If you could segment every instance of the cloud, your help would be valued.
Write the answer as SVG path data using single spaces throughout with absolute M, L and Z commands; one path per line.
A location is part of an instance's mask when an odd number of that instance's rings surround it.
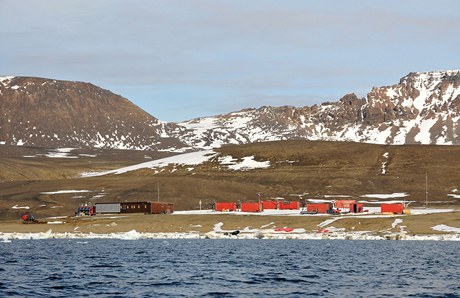
M 207 114 L 229 112 L 228 107 L 244 107 L 257 105 L 310 104 L 319 100 L 333 100 L 346 93 L 355 91 L 363 94 L 373 86 L 393 83 L 410 71 L 453 68 L 460 64 L 460 57 L 456 54 L 460 41 L 456 37 L 460 21 L 456 15 L 460 8 L 459 1 L 387 1 L 383 2 L 307 1 L 281 1 L 257 0 L 253 1 L 185 0 L 130 1 L 110 0 L 89 1 L 33 0 L 0 0 L 0 72 L 6 75 L 29 75 L 91 82 L 121 94 L 159 118 L 165 120 L 182 120 Z

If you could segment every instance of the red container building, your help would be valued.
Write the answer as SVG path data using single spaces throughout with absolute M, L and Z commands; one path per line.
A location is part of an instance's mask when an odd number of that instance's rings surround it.
M 400 203 L 395 203 L 397 204 L 381 204 L 381 212 L 384 213 L 403 214 L 404 208 L 404 204 Z
M 350 208 L 350 204 L 355 204 L 356 202 L 356 200 L 336 200 L 335 203 L 336 208 Z
M 150 202 L 151 208 L 151 214 L 170 214 L 174 212 L 174 205 L 173 203 L 161 202 Z
M 364 212 L 364 208 L 363 204 L 355 203 L 350 203 L 349 205 L 349 209 L 350 213 L 362 213 Z
M 263 210 L 263 206 L 261 203 L 257 202 L 244 202 L 242 203 L 241 204 L 241 211 L 244 212 L 262 212 Z
M 120 205 L 120 212 L 123 213 L 151 213 L 151 206 L 150 202 L 121 202 Z
M 232 211 L 236 211 L 237 209 L 237 204 L 233 202 L 216 202 L 215 205 L 215 211 L 224 212 Z
M 279 208 L 281 210 L 299 210 L 300 208 L 300 202 L 296 201 L 282 201 L 281 203 L 280 201 Z
M 278 208 L 279 205 L 277 201 L 262 201 L 261 203 L 263 207 L 264 210 L 273 209 L 278 209 Z
M 317 204 L 307 204 L 307 212 L 328 213 L 327 212 L 327 210 L 332 209 L 331 204 L 327 203 L 319 203 Z

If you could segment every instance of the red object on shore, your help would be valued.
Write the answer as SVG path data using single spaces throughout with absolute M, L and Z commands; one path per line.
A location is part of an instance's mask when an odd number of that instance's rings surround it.
M 291 228 L 283 227 L 285 228 L 275 228 L 275 231 L 278 232 L 291 232 L 295 229 Z
M 25 221 L 28 220 L 29 216 L 28 214 L 24 214 L 23 216 L 22 214 L 21 220 Z
M 360 213 L 364 212 L 363 205 L 363 204 L 356 203 L 352 203 L 349 205 L 349 209 L 350 213 Z
M 261 203 L 257 202 L 243 202 L 241 205 L 241 211 L 244 212 L 259 212 L 263 211 L 263 207 Z
M 318 204 L 307 204 L 307 212 L 328 213 L 327 212 L 330 208 L 331 210 L 331 205 L 327 203 L 320 203 Z
M 278 209 L 279 204 L 277 203 L 279 202 L 273 201 L 263 201 L 261 202 L 264 210 L 271 209 Z
M 356 202 L 356 200 L 336 200 L 335 203 L 336 208 L 350 208 L 350 204 L 355 204 Z
M 281 203 L 280 201 L 279 208 L 281 210 L 299 210 L 300 208 L 300 202 L 296 201 L 282 201 Z
M 237 209 L 237 204 L 233 202 L 216 202 L 215 207 L 215 211 L 223 212 L 232 211 L 236 211 Z
M 384 213 L 390 213 L 399 214 L 403 214 L 404 208 L 404 204 L 400 203 L 395 203 L 397 204 L 381 204 L 381 212 Z

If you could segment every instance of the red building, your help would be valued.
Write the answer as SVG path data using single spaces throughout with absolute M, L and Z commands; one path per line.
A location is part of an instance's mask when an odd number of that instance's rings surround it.
M 356 200 L 336 200 L 335 203 L 336 208 L 350 208 L 350 204 L 355 204 L 356 202 Z
M 261 212 L 263 211 L 263 207 L 262 203 L 256 202 L 244 202 L 242 203 L 241 204 L 241 211 L 244 212 Z
M 272 209 L 277 210 L 279 205 L 277 201 L 261 201 L 261 203 L 263 207 L 264 210 Z
M 404 208 L 404 204 L 400 203 L 395 203 L 397 204 L 381 204 L 381 212 L 384 213 L 403 214 Z
M 318 203 L 316 204 L 307 204 L 307 212 L 328 213 L 327 212 L 328 210 L 332 208 L 331 204 L 327 203 Z
M 279 208 L 281 210 L 299 210 L 300 208 L 300 202 L 296 201 L 282 201 L 281 203 L 280 201 Z
M 215 205 L 215 211 L 224 212 L 232 211 L 236 211 L 237 209 L 237 204 L 233 202 L 216 202 Z

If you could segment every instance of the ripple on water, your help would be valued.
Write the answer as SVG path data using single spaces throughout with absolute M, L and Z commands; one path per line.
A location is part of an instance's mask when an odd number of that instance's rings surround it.
M 317 296 L 340 296 L 351 297 L 382 296 L 455 297 L 460 290 L 458 279 L 459 260 L 458 256 L 459 246 L 456 242 L 443 242 L 345 241 L 321 241 L 301 240 L 297 241 L 267 240 L 152 240 L 120 241 L 109 239 L 99 239 L 89 240 L 83 245 L 77 241 L 55 240 L 30 240 L 16 241 L 0 247 L 0 297 L 31 296 L 73 297 L 80 296 L 121 297 L 146 297 L 159 296 L 166 297 L 213 296 L 240 297 L 263 296 L 287 296 L 292 297 Z

